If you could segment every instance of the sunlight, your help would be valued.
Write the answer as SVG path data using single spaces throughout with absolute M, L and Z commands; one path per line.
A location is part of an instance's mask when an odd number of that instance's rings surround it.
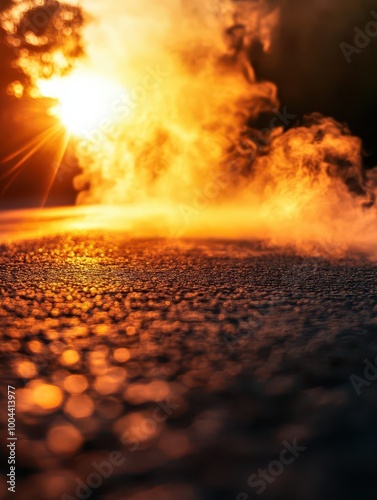
M 114 105 L 116 101 L 124 92 L 120 86 L 111 81 L 88 72 L 77 71 L 65 77 L 57 77 L 47 80 L 38 80 L 38 88 L 43 96 L 55 99 L 59 102 L 56 106 L 52 107 L 50 111 L 52 115 L 57 117 L 68 131 L 77 136 L 83 136 L 91 132 L 97 128 L 103 127 L 105 123 L 109 126 L 107 122 L 111 124 Z

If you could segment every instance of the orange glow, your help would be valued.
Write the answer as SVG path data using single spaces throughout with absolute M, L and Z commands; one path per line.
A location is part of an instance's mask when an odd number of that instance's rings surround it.
M 115 101 L 117 96 L 122 95 L 122 88 L 111 81 L 97 75 L 82 71 L 77 71 L 65 77 L 57 77 L 47 80 L 37 80 L 37 86 L 43 96 L 58 100 L 58 104 L 50 110 L 52 115 L 58 117 L 61 122 L 69 132 L 77 136 L 83 136 L 90 133 L 94 129 L 101 127 L 104 122 L 111 118 L 111 107 Z
M 83 27 L 87 58 L 76 62 L 76 69 L 70 75 L 35 81 L 42 96 L 58 99 L 58 103 L 51 111 L 69 131 L 79 138 L 77 152 L 84 173 L 74 180 L 78 192 L 89 181 L 91 189 L 80 193 L 78 203 L 123 203 L 153 199 L 156 203 L 163 199 L 184 204 L 202 182 L 207 182 L 226 158 L 228 150 L 237 140 L 245 121 L 246 114 L 256 115 L 277 104 L 275 87 L 271 83 L 256 83 L 253 70 L 247 60 L 234 53 L 233 41 L 223 35 L 233 23 L 238 10 L 239 22 L 246 22 L 247 32 L 254 30 L 267 49 L 270 30 L 277 18 L 277 11 L 266 12 L 258 7 L 249 8 L 244 1 L 238 5 L 230 1 L 205 3 L 195 0 L 191 6 L 167 0 L 160 4 L 147 0 L 136 3 L 111 0 L 111 7 L 96 1 L 83 4 L 95 21 Z M 178 30 L 174 29 L 179 19 L 185 19 Z
M 73 350 L 67 350 L 62 354 L 61 359 L 61 363 L 68 366 L 76 364 L 80 359 L 80 357 L 77 351 Z
M 170 392 L 170 387 L 166 382 L 162 381 L 153 381 L 147 384 L 140 383 L 136 383 L 128 385 L 124 393 L 124 399 L 132 404 L 140 404 L 149 401 L 161 401 L 165 399 L 169 396 Z
M 113 356 L 115 360 L 116 361 L 121 363 L 124 362 L 128 361 L 130 359 L 131 355 L 128 349 L 126 348 L 120 348 L 115 350 Z
M 91 416 L 94 410 L 94 405 L 93 401 L 89 396 L 83 395 L 73 396 L 68 399 L 65 405 L 65 412 L 70 416 L 77 419 L 87 418 L 87 417 Z
M 41 342 L 37 340 L 33 340 L 28 343 L 28 346 L 31 352 L 35 353 L 39 353 L 43 352 L 44 347 L 42 343 L 43 342 Z
M 44 384 L 40 384 L 34 389 L 33 396 L 34 403 L 46 410 L 50 410 L 58 408 L 62 403 L 63 399 L 63 395 L 60 389 L 54 385 Z
M 18 375 L 24 378 L 33 378 L 37 373 L 37 368 L 36 370 L 35 364 L 29 361 L 22 361 L 18 363 L 17 367 L 17 371 Z
M 106 395 L 112 394 L 118 391 L 122 385 L 126 378 L 127 374 L 123 368 L 119 367 L 114 367 L 107 370 L 104 374 L 97 377 L 93 385 L 96 391 L 101 394 Z
M 63 424 L 52 427 L 48 432 L 47 437 L 47 443 L 49 447 L 55 454 L 64 456 L 73 454 L 79 449 L 83 442 L 83 438 L 81 434 L 73 425 L 67 424 Z
M 72 394 L 79 394 L 85 391 L 88 387 L 88 383 L 86 378 L 82 375 L 69 375 L 64 381 L 64 386 L 67 391 Z
M 249 57 L 251 45 L 258 39 L 265 50 L 269 49 L 273 32 L 279 22 L 279 10 L 266 1 L 242 2 L 223 0 L 185 2 L 141 0 L 134 2 L 127 0 L 84 0 L 83 7 L 89 14 L 83 33 L 86 57 L 75 61 L 74 71 L 67 76 L 34 81 L 41 94 L 59 100 L 53 112 L 67 129 L 78 137 L 73 141 L 82 171 L 74 180 L 79 207 L 34 214 L 11 214 L 5 230 L 11 233 L 13 218 L 18 219 L 17 238 L 56 232 L 96 229 L 116 230 L 135 236 L 258 238 L 275 245 L 288 245 L 304 252 L 344 252 L 352 246 L 375 254 L 377 239 L 375 210 L 365 208 L 376 197 L 373 173 L 363 171 L 361 141 L 333 119 L 314 114 L 298 127 L 296 118 L 278 120 L 280 106 L 277 87 L 272 82 L 258 81 Z M 103 376 L 107 368 L 106 360 L 91 363 L 91 374 Z M 261 114 L 271 117 L 270 125 L 262 133 L 254 128 Z M 107 326 L 92 328 L 96 336 L 107 336 Z M 126 328 L 127 336 L 138 335 L 137 325 Z M 61 174 L 70 166 L 62 163 Z M 40 217 L 37 231 L 34 219 Z M 86 309 L 88 301 L 79 306 Z

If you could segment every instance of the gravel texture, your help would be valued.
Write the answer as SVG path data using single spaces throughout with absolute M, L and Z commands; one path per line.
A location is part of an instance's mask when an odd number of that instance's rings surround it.
M 374 368 L 377 351 L 377 266 L 361 258 L 305 258 L 263 248 L 259 243 L 207 241 L 122 240 L 119 236 L 93 234 L 48 238 L 1 246 L 0 288 L 1 374 L 4 390 L 7 384 L 17 387 L 17 489 L 9 498 L 35 500 L 86 498 L 102 500 L 305 500 L 364 500 L 376 498 L 377 420 L 377 372 Z M 287 444 L 300 449 L 288 455 L 289 463 L 278 463 Z M 250 477 L 267 468 L 267 479 L 252 486 Z M 0 478 L 0 496 L 6 498 L 5 467 Z M 6 400 L 1 401 L 1 422 L 6 425 Z M 2 425 L 1 442 L 6 443 L 6 433 Z

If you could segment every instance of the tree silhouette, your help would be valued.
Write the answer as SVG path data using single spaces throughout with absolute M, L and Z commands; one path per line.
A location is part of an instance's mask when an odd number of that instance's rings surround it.
M 14 0 L 7 0 L 5 4 L 7 8 L 2 7 L 2 25 L 8 47 L 12 49 L 18 65 L 23 74 L 23 83 L 29 83 L 34 79 L 42 77 L 48 78 L 55 74 L 63 74 L 71 70 L 75 60 L 83 55 L 81 40 L 81 30 L 84 20 L 83 12 L 79 7 L 55 0 L 47 0 L 40 6 L 38 0 L 27 0 L 21 3 L 22 10 L 19 14 L 20 5 L 18 2 L 16 10 Z
M 83 55 L 81 39 L 81 31 L 84 21 L 84 14 L 80 8 L 67 3 L 55 0 L 45 0 L 42 4 L 37 0 L 1 0 L 0 9 L 0 190 L 0 208 L 39 205 L 46 187 L 46 180 L 50 176 L 52 160 L 45 149 L 37 152 L 16 173 L 17 177 L 13 180 L 13 167 L 18 160 L 8 162 L 3 160 L 10 154 L 18 150 L 51 125 L 52 119 L 46 112 L 51 105 L 51 101 L 37 97 L 33 92 L 35 79 L 65 74 L 71 70 L 76 60 Z M 56 197 L 58 203 L 68 203 L 74 201 L 74 191 L 70 188 L 71 180 L 67 175 L 66 183 L 59 185 L 60 192 Z M 12 181 L 8 189 L 9 179 Z M 12 171 L 12 176 L 7 175 Z

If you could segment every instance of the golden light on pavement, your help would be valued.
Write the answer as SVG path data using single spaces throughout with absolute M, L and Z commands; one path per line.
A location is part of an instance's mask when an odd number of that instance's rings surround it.
M 40 384 L 34 389 L 33 396 L 34 403 L 46 410 L 50 410 L 58 408 L 61 404 L 63 400 L 63 395 L 61 390 L 57 387 L 53 385 L 49 384 Z
M 377 85 L 377 71 L 363 74 L 362 67 L 372 54 L 372 39 L 356 60 L 364 35 L 357 32 L 351 70 L 341 56 L 340 37 L 351 42 L 353 22 L 360 24 L 362 13 L 348 7 L 342 12 L 319 1 L 306 2 L 262 0 L 4 0 L 0 6 L 0 131 L 0 287 L 1 368 L 4 380 L 0 420 L 8 468 L 0 479 L 0 500 L 17 488 L 16 499 L 188 500 L 214 498 L 248 499 L 305 498 L 369 498 L 376 485 L 374 474 L 377 402 L 375 343 L 377 325 L 377 155 L 373 144 L 374 107 L 364 108 Z
M 74 394 L 79 394 L 83 392 L 87 389 L 88 385 L 87 379 L 82 375 L 68 375 L 64 381 L 64 387 L 69 393 Z
M 66 414 L 76 419 L 82 419 L 91 416 L 94 410 L 94 405 L 93 401 L 89 396 L 85 395 L 76 395 L 70 397 L 67 401 L 65 405 L 65 410 Z
M 130 359 L 131 355 L 128 349 L 124 348 L 118 348 L 120 349 L 116 349 L 113 355 L 113 356 L 116 361 L 121 363 L 124 362 L 128 361 Z
M 67 350 L 62 354 L 61 359 L 61 363 L 64 365 L 68 366 L 76 364 L 80 359 L 80 357 L 76 350 L 69 349 L 71 350 Z
M 57 455 L 63 455 L 61 456 L 69 455 L 75 453 L 79 449 L 83 442 L 83 438 L 80 432 L 74 426 L 67 423 L 68 424 L 57 425 L 53 427 L 48 431 L 47 436 L 47 442 L 49 449 Z
M 22 361 L 17 364 L 17 372 L 21 377 L 29 379 L 33 378 L 37 373 L 37 370 L 34 363 L 30 361 Z

